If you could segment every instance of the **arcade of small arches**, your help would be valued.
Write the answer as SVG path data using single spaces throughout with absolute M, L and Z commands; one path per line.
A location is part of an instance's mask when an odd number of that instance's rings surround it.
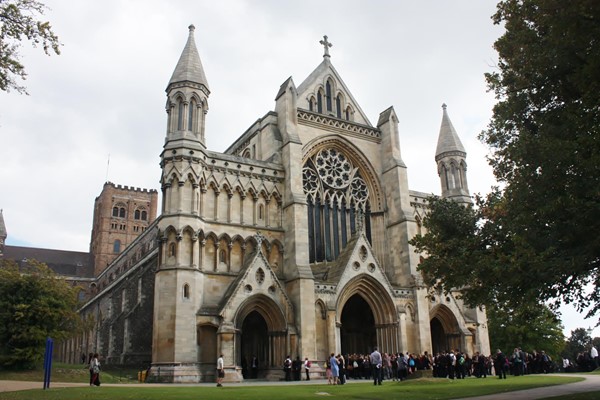
M 195 232 L 189 226 L 179 231 L 169 226 L 162 235 L 160 259 L 161 265 L 171 266 L 188 264 L 206 272 L 227 273 L 239 273 L 247 257 L 257 251 L 259 246 L 273 271 L 280 273 L 283 260 L 283 244 L 277 240 L 268 241 L 265 237 L 259 244 L 254 235 L 244 238 L 238 235 L 231 237 L 225 233 L 219 236 L 212 232 L 205 233 L 204 231 Z
M 205 121 L 204 115 L 208 112 L 208 104 L 206 98 L 202 99 L 194 92 L 188 100 L 183 92 L 176 92 L 167 103 L 166 108 L 168 116 L 168 132 L 179 131 L 188 131 L 195 135 L 200 134 L 202 141 L 204 137 Z
M 173 174 L 168 182 L 163 184 L 163 208 L 168 213 L 188 211 L 194 215 L 199 215 L 208 220 L 245 225 L 278 228 L 282 226 L 282 197 L 276 185 L 269 189 L 263 184 L 259 189 L 251 183 L 245 187 L 240 184 L 233 185 L 226 179 L 219 183 L 212 179 L 207 181 L 203 179 L 197 180 L 189 173 L 186 180 L 182 180 Z

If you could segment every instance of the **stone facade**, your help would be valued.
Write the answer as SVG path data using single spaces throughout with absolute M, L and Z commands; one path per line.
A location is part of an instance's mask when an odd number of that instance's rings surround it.
M 291 77 L 282 84 L 275 97 L 275 108 L 258 120 L 222 154 L 209 150 L 205 144 L 205 122 L 210 92 L 194 40 L 194 29 L 191 25 L 188 40 L 167 88 L 167 132 L 161 156 L 162 214 L 98 276 L 99 292 L 81 310 L 93 323 L 85 337 L 108 361 L 121 363 L 148 362 L 151 380 L 179 382 L 213 381 L 217 355 L 224 354 L 227 381 L 240 381 L 249 377 L 248 364 L 253 355 L 259 358 L 259 377 L 278 380 L 282 375 L 281 366 L 286 355 L 312 359 L 316 375 L 328 353 L 369 353 L 374 345 L 386 352 L 433 352 L 451 349 L 490 354 L 485 311 L 466 307 L 453 293 L 442 297 L 425 286 L 417 267 L 421 258 L 407 242 L 423 229 L 420 222 L 427 209 L 426 194 L 409 190 L 406 166 L 402 159 L 397 116 L 392 106 L 381 113 L 376 126 L 372 125 L 332 64 L 325 36 L 323 62 L 297 87 Z M 436 155 L 443 195 L 465 203 L 469 201 L 466 172 L 466 154 L 444 108 Z

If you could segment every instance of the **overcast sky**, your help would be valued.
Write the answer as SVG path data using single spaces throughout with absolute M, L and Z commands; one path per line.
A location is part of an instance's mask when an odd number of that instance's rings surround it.
M 393 105 L 398 116 L 402 157 L 407 165 L 410 189 L 439 194 L 441 190 L 434 157 L 442 114 L 441 103 L 447 103 L 449 115 L 467 151 L 468 181 L 472 193 L 486 193 L 495 181 L 485 158 L 488 150 L 476 137 L 487 126 L 495 99 L 486 89 L 484 73 L 494 70 L 497 56 L 491 45 L 503 30 L 491 23 L 496 1 L 411 1 L 373 0 L 287 1 L 273 0 L 203 1 L 115 0 L 93 1 L 44 0 L 50 8 L 43 17 L 50 21 L 62 44 L 61 55 L 48 57 L 25 42 L 20 51 L 29 76 L 25 83 L 30 96 L 0 92 L 0 177 L 2 184 L 0 202 L 9 235 L 6 244 L 81 251 L 89 249 L 94 200 L 105 182 L 159 190 L 159 157 L 166 133 L 165 89 L 187 39 L 189 24 L 195 24 L 195 39 L 211 91 L 205 139 L 210 150 L 223 151 L 256 120 L 274 108 L 274 98 L 282 82 L 292 75 L 297 87 L 322 60 L 323 49 L 319 42 L 325 34 L 333 44 L 330 60 L 372 123 L 377 121 L 380 112 Z M 572 323 L 565 317 L 565 331 L 592 324 L 574 313 Z

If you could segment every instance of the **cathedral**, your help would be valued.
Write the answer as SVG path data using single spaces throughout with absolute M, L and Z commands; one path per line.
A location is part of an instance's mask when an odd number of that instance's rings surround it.
M 259 379 L 280 379 L 285 356 L 311 359 L 316 375 L 329 353 L 366 354 L 376 346 L 383 352 L 435 353 L 449 349 L 490 354 L 485 310 L 467 307 L 455 294 L 436 293 L 426 286 L 417 268 L 421 258 L 408 243 L 411 237 L 422 232 L 421 220 L 427 211 L 427 194 L 408 189 L 407 167 L 402 159 L 397 116 L 392 106 L 381 112 L 375 126 L 371 123 L 333 65 L 327 35 L 320 42 L 324 50 L 322 62 L 298 86 L 291 77 L 274 89 L 275 107 L 260 118 L 222 153 L 207 149 L 205 138 L 213 133 L 205 131 L 210 89 L 195 42 L 193 24 L 184 48 L 166 88 L 166 135 L 160 156 L 162 200 L 157 218 L 151 215 L 157 193 L 144 193 L 142 208 L 131 207 L 118 196 L 109 196 L 95 211 L 94 230 L 124 231 L 94 239 L 92 245 L 104 251 L 102 257 L 94 253 L 94 277 L 89 285 L 91 294 L 80 310 L 88 324 L 86 332 L 59 346 L 60 359 L 76 361 L 82 353 L 97 352 L 109 363 L 150 366 L 149 377 L 155 381 L 180 382 L 214 381 L 216 358 L 223 354 L 227 381 L 244 381 L 244 369 L 254 356 L 259 362 Z M 443 106 L 436 158 L 442 196 L 466 204 L 471 202 L 467 183 L 466 152 Z M 137 218 L 142 224 L 128 242 L 125 232 Z

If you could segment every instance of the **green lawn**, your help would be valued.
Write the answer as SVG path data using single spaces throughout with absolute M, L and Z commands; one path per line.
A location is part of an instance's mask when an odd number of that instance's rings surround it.
M 89 372 L 87 364 L 77 364 L 53 363 L 51 377 L 51 381 L 58 382 L 86 382 L 89 378 Z M 121 368 L 113 366 L 102 367 L 102 383 L 137 383 L 137 370 L 129 368 Z M 44 377 L 44 371 L 42 365 L 36 369 L 23 371 L 0 370 L 0 380 L 38 381 L 43 383 Z
M 404 399 L 416 400 L 429 399 L 449 399 L 505 392 L 574 382 L 582 380 L 576 377 L 562 377 L 548 375 L 542 376 L 510 377 L 504 381 L 491 377 L 487 379 L 470 379 L 451 381 L 444 379 L 423 379 L 399 383 L 386 381 L 382 386 L 375 387 L 368 382 L 360 383 L 353 383 L 342 386 L 318 385 L 239 386 L 227 386 L 220 388 L 210 386 L 156 386 L 149 384 L 143 387 L 109 387 L 57 388 L 44 391 L 40 389 L 27 391 L 0 393 L 0 399 L 20 399 L 34 400 L 38 399 L 59 400 L 109 400 L 132 399 L 157 400 L 226 399 L 244 400 L 255 399 L 316 399 L 321 398 L 358 399 L 362 400 L 369 399 L 377 400 Z

